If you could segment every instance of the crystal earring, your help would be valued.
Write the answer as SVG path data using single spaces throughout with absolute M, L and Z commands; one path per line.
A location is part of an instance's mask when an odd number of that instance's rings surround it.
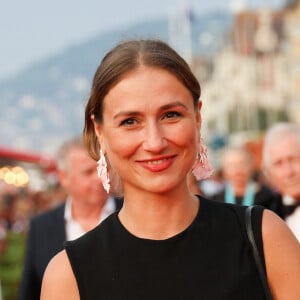
M 101 149 L 100 150 L 100 158 L 97 163 L 97 170 L 98 176 L 101 180 L 103 186 L 106 192 L 109 193 L 110 189 L 110 181 L 108 173 L 107 163 L 104 155 Z
M 196 179 L 199 180 L 206 179 L 210 177 L 213 171 L 213 170 L 207 156 L 207 149 L 205 145 L 203 144 L 202 137 L 200 140 L 199 147 L 199 151 L 197 155 L 196 159 L 192 168 L 192 172 Z

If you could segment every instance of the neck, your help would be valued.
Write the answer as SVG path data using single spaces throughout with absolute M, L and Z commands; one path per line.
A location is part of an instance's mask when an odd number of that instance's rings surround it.
M 199 203 L 198 198 L 190 193 L 187 188 L 181 191 L 171 192 L 164 194 L 144 193 L 131 191 L 127 193 L 124 193 L 124 203 L 119 215 L 120 220 L 124 227 L 134 235 L 138 237 L 159 240 L 169 238 L 181 232 L 189 226 L 195 217 L 198 211 Z
M 95 227 L 99 222 L 100 216 L 105 202 L 92 203 L 82 203 L 78 201 L 78 202 L 72 200 L 71 204 L 71 208 L 72 218 L 78 222 L 85 231 L 88 231 Z
M 246 191 L 245 187 L 234 187 L 234 195 L 238 197 L 243 197 Z
M 247 183 L 236 185 L 232 185 L 233 191 L 235 196 L 239 197 L 243 197 L 245 195 L 247 188 L 247 187 L 250 182 L 245 182 Z

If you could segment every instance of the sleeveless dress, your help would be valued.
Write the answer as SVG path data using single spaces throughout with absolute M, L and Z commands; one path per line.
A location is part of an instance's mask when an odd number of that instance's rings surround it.
M 182 232 L 170 238 L 163 240 L 153 240 L 138 238 L 127 231 L 120 222 L 117 213 L 112 214 L 97 227 L 77 240 L 66 242 L 66 251 L 76 278 L 81 300 L 136 300 L 164 300 L 168 299 L 189 300 L 199 299 L 208 300 L 261 300 L 265 298 L 246 233 L 244 218 L 245 212 L 245 207 L 231 204 L 220 203 L 205 199 L 199 196 L 200 202 L 199 212 L 189 227 Z M 254 229 L 259 249 L 262 256 L 261 225 L 263 207 L 256 210 L 253 217 Z

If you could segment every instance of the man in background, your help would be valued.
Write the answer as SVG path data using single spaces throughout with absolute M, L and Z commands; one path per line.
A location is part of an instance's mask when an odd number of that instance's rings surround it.
M 267 132 L 264 141 L 262 163 L 263 170 L 267 179 L 274 189 L 278 192 L 281 203 L 281 207 L 278 213 L 287 223 L 300 242 L 300 160 L 300 125 L 289 123 L 279 123 L 272 126 Z
M 105 191 L 98 176 L 96 171 L 97 163 L 89 156 L 84 147 L 82 138 L 75 138 L 62 145 L 57 154 L 58 180 L 67 193 L 67 198 L 65 202 L 57 207 L 42 214 L 36 216 L 31 220 L 27 240 L 26 251 L 23 274 L 19 294 L 19 300 L 36 300 L 40 299 L 40 291 L 43 274 L 48 263 L 52 257 L 62 250 L 64 241 L 76 239 L 93 228 L 114 211 L 120 209 L 121 205 L 121 200 L 109 197 Z
M 267 208 L 274 210 L 273 208 L 276 198 L 271 190 L 260 182 L 254 179 L 254 169 L 253 158 L 250 152 L 245 148 L 241 146 L 226 146 L 221 153 L 221 165 L 224 182 L 224 189 L 211 197 L 212 200 L 223 202 L 248 206 L 255 204 L 264 206 Z

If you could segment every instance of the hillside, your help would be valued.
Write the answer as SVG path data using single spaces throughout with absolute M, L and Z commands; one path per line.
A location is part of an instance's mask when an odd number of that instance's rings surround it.
M 158 38 L 168 41 L 168 25 L 167 20 L 151 20 L 124 28 L 99 35 L 79 44 L 69 46 L 63 51 L 27 67 L 15 77 L 0 82 L 0 99 L 1 103 L 0 120 L 0 125 L 2 129 L 0 133 L 1 145 L 28 150 L 40 151 L 51 154 L 65 138 L 81 133 L 83 125 L 83 116 L 85 100 L 88 94 L 91 81 L 94 72 L 105 52 L 120 40 L 127 38 L 143 38 L 147 37 Z M 210 15 L 193 17 L 192 26 L 193 53 L 199 55 L 212 55 L 221 45 L 230 24 L 231 16 L 221 13 L 214 13 Z M 209 48 L 201 46 L 199 39 L 200 35 L 208 32 L 214 35 L 216 42 Z

